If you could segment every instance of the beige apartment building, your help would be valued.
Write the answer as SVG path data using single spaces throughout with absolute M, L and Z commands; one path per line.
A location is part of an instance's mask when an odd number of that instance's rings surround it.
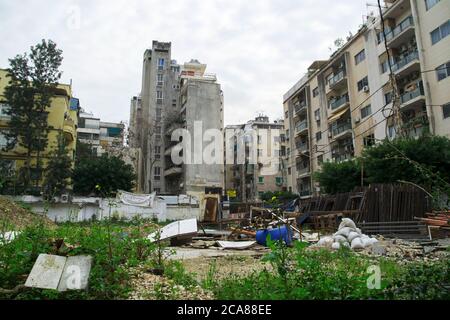
M 267 116 L 260 115 L 246 124 L 238 125 L 230 125 L 225 128 L 225 158 L 227 161 L 225 167 L 225 188 L 228 195 L 236 195 L 229 198 L 236 198 L 242 201 L 250 201 L 259 200 L 264 193 L 268 192 L 285 191 L 286 187 L 283 165 L 283 160 L 286 150 L 286 138 L 284 132 L 284 125 L 283 120 L 280 120 L 271 122 Z
M 380 17 L 369 17 L 357 34 L 353 36 L 326 61 L 316 61 L 308 69 L 306 75 L 295 84 L 284 96 L 285 128 L 289 147 L 285 156 L 287 188 L 306 198 L 320 193 L 320 187 L 314 180 L 314 172 L 319 171 L 323 162 L 329 161 L 338 162 L 347 161 L 361 154 L 364 148 L 386 138 L 401 136 L 418 137 L 425 132 L 450 137 L 450 0 L 386 0 L 383 12 L 384 34 Z M 398 116 L 394 117 L 392 110 L 398 110 Z M 389 81 L 392 69 L 394 82 Z

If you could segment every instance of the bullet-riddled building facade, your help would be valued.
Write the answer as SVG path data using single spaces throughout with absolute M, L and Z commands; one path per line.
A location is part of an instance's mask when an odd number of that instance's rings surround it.
M 347 161 L 362 154 L 363 149 L 386 138 L 392 139 L 398 136 L 417 137 L 427 132 L 450 137 L 450 35 L 450 2 L 441 0 L 386 0 L 387 8 L 383 9 L 384 29 L 380 17 L 369 17 L 357 34 L 352 37 L 326 61 L 313 62 L 305 76 L 284 95 L 285 128 L 289 145 L 286 159 L 287 167 L 286 171 L 288 188 L 306 198 L 320 193 L 320 187 L 314 180 L 314 173 L 320 170 L 323 162 L 328 161 L 338 162 Z M 395 114 L 389 110 L 399 110 Z

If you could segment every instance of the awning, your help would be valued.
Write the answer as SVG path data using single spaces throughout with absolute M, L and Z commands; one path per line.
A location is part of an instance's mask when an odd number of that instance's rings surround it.
M 344 108 L 346 109 L 342 110 L 328 119 L 329 122 L 333 122 L 337 120 L 343 116 L 348 110 L 350 108 Z

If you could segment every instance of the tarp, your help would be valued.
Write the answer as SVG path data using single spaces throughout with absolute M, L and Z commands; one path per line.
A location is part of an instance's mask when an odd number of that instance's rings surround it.
M 256 243 L 256 241 L 243 241 L 239 242 L 225 241 L 217 241 L 217 244 L 221 247 L 225 249 L 234 249 L 239 250 L 247 249 L 255 245 Z
M 156 193 L 150 194 L 135 194 L 123 191 L 119 191 L 117 196 L 120 201 L 125 204 L 128 205 L 143 207 L 153 207 L 154 200 L 156 195 Z
M 342 110 L 333 116 L 329 118 L 328 122 L 333 122 L 341 118 L 348 110 L 348 108 L 346 108 Z

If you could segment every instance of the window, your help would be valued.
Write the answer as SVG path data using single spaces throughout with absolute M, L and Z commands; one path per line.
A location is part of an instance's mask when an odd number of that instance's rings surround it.
M 441 1 L 439 0 L 425 0 L 425 4 L 427 12 L 429 10 L 438 3 Z
M 161 180 L 161 168 L 159 167 L 155 167 L 154 170 L 154 180 L 158 181 Z
M 318 156 L 317 159 L 318 165 L 319 165 L 323 164 L 324 160 L 324 156 L 322 155 Z
M 161 146 L 155 146 L 155 150 L 154 148 L 155 151 L 155 154 L 161 154 Z
M 264 177 L 259 177 L 258 180 L 259 185 L 260 184 L 264 184 Z
M 367 136 L 363 138 L 364 142 L 364 146 L 366 147 L 369 147 L 375 145 L 375 136 L 376 135 L 372 134 Z
M 162 110 L 161 108 L 157 108 L 156 111 L 156 121 L 161 121 L 162 117 Z
M 10 115 L 8 115 L 8 111 L 11 109 L 10 106 L 4 103 L 0 103 L 0 118 L 3 118 L 10 119 Z
M 157 192 L 155 193 L 160 194 L 161 193 L 161 189 L 159 188 L 154 188 L 154 192 Z
M 358 91 L 362 91 L 364 88 L 365 87 L 369 85 L 368 78 L 367 76 L 365 77 L 357 83 Z
M 262 143 L 262 136 L 258 135 L 257 139 L 257 143 L 260 144 Z
M 6 177 L 13 177 L 15 172 L 16 166 L 16 161 L 14 160 L 10 160 L 2 159 L 4 160 L 0 160 L 0 167 L 2 171 L 2 173 L 6 175 Z
M 448 104 L 443 105 L 443 118 L 446 119 L 446 118 L 450 118 L 450 103 L 446 103 Z
M 160 58 L 158 60 L 158 68 L 159 70 L 163 70 L 165 65 L 165 59 L 161 58 Z
M 319 88 L 317 87 L 313 89 L 313 97 L 317 97 L 319 94 Z
M 157 93 L 157 103 L 161 104 L 163 101 L 163 92 L 158 90 Z
M 358 53 L 355 57 L 355 64 L 357 65 L 361 62 L 365 60 L 365 50 L 363 49 L 362 51 Z
M 164 75 L 162 74 L 158 74 L 157 77 L 157 84 L 158 86 L 162 86 L 163 84 L 164 79 Z
M 436 68 L 436 72 L 438 81 L 440 81 L 450 76 L 450 62 L 445 63 L 447 64 L 440 65 L 440 66 Z
M 321 132 L 317 132 L 316 135 L 316 141 L 320 141 L 322 138 L 322 132 L 320 131 Z
M 291 167 L 289 167 L 288 170 L 288 174 L 291 175 L 292 171 Z
M 6 135 L 4 133 L 0 132 L 0 151 L 7 146 L 7 141 L 8 143 Z
M 315 110 L 314 115 L 315 113 L 315 119 L 316 121 L 320 121 L 321 119 L 320 113 L 320 109 L 316 109 L 318 110 Z
M 361 109 L 361 118 L 363 119 L 370 115 L 372 113 L 371 109 L 371 105 L 369 105 Z
M 392 102 L 393 98 L 393 93 L 391 92 L 389 92 L 384 95 L 385 99 L 385 103 L 386 105 Z
M 281 177 L 276 177 L 276 184 L 278 185 L 282 185 L 283 183 L 283 178 Z
M 450 20 L 449 20 L 431 32 L 431 40 L 433 45 L 443 39 L 450 34 Z
M 388 127 L 388 133 L 390 138 L 394 138 L 395 136 L 395 127 L 392 125 Z
M 263 150 L 262 149 L 258 149 L 257 152 L 258 157 L 261 157 L 262 156 L 262 152 Z
M 287 119 L 289 117 L 289 113 L 287 110 L 285 113 L 285 118 Z

